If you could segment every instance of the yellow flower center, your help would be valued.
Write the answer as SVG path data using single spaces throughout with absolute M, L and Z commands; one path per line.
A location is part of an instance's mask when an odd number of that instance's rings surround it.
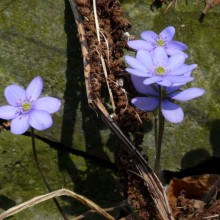
M 29 103 L 23 103 L 22 106 L 22 110 L 25 111 L 29 111 L 31 107 L 31 104 Z
M 157 41 L 157 45 L 162 47 L 163 45 L 164 47 L 164 41 L 161 39 L 160 39 Z
M 166 72 L 165 71 L 164 67 L 163 67 L 160 66 L 156 68 L 156 71 L 158 75 L 162 75 Z

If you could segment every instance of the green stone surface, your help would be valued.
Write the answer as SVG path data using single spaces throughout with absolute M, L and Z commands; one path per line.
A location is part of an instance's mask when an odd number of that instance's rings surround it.
M 1 50 L 0 57 L 0 105 L 5 105 L 4 87 L 14 83 L 26 87 L 31 80 L 38 75 L 42 77 L 44 82 L 43 95 L 56 97 L 62 100 L 62 109 L 57 113 L 53 115 L 54 125 L 50 128 L 42 132 L 36 132 L 36 134 L 46 139 L 37 139 L 36 145 L 40 164 L 53 190 L 67 188 L 83 195 L 105 208 L 113 206 L 121 202 L 115 175 L 111 168 L 105 162 L 113 163 L 113 153 L 116 142 L 102 121 L 98 119 L 96 113 L 89 109 L 87 102 L 84 81 L 82 57 L 76 26 L 68 1 L 20 0 L 13 1 L 5 0 L 0 2 L 0 46 Z M 37 171 L 33 157 L 30 137 L 23 135 L 13 135 L 8 131 L 2 131 L 0 135 L 0 205 L 1 211 L 39 195 L 45 194 L 47 191 Z M 52 201 L 48 201 L 22 212 L 11 219 L 25 220 L 30 219 L 52 220 L 62 219 Z M 63 196 L 59 201 L 68 216 L 77 216 L 86 212 L 88 208 L 77 201 Z M 76 153 L 69 153 L 62 149 L 62 145 L 76 149 Z M 98 215 L 90 214 L 84 219 L 104 219 Z M 86 152 L 85 155 L 79 155 L 80 152 Z M 101 158 L 104 162 L 97 160 Z

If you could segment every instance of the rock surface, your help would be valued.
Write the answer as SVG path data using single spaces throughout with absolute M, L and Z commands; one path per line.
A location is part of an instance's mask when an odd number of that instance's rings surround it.
M 15 83 L 25 87 L 35 75 L 40 75 L 44 81 L 44 94 L 62 99 L 63 106 L 59 113 L 53 116 L 55 126 L 43 132 L 36 133 L 50 142 L 37 138 L 37 148 L 42 168 L 46 174 L 53 189 L 68 188 L 86 196 L 104 207 L 109 207 L 120 201 L 115 178 L 111 165 L 88 155 L 93 155 L 106 161 L 114 162 L 113 153 L 116 144 L 114 138 L 93 111 L 88 108 L 86 97 L 83 74 L 83 67 L 80 47 L 72 14 L 67 0 L 56 2 L 50 0 L 46 1 L 15 1 L 5 0 L 0 3 L 0 44 L 1 48 L 0 63 L 0 75 L 1 79 L 0 104 L 4 106 L 6 102 L 3 94 L 5 86 Z M 220 44 L 218 37 L 220 35 L 219 20 L 220 9 L 217 7 L 209 11 L 201 25 L 198 20 L 200 13 L 204 7 L 203 3 L 197 6 L 190 2 L 186 5 L 184 1 L 178 1 L 177 10 L 171 7 L 167 14 L 162 14 L 166 6 L 152 12 L 150 8 L 151 1 L 137 0 L 139 1 L 123 0 L 122 5 L 126 16 L 131 22 L 133 27 L 131 34 L 138 37 L 143 30 L 153 30 L 158 33 L 167 26 L 173 25 L 176 29 L 175 39 L 183 42 L 188 45 L 189 63 L 197 63 L 198 67 L 193 73 L 195 80 L 188 85 L 204 88 L 207 93 L 202 97 L 182 104 L 185 114 L 185 120 L 180 125 L 174 125 L 167 122 L 163 144 L 163 168 L 175 171 L 181 168 L 187 168 L 213 156 L 220 157 L 219 137 L 220 129 L 220 98 L 219 94 Z M 14 205 L 38 195 L 46 193 L 46 190 L 35 167 L 32 154 L 30 137 L 24 135 L 16 136 L 7 131 L 2 131 L 0 135 L 0 157 L 1 161 L 0 182 L 0 201 L 1 209 L 5 210 Z M 46 211 L 44 203 L 16 215 L 16 219 L 61 219 L 52 201 L 48 201 Z M 65 197 L 60 200 L 66 212 L 71 216 L 80 214 L 88 209 L 76 202 Z M 153 130 L 146 132 L 143 147 L 149 158 L 149 162 L 153 165 L 154 145 Z M 81 157 L 76 153 L 70 154 L 61 147 L 66 146 L 87 153 Z M 85 219 L 94 219 L 93 215 Z

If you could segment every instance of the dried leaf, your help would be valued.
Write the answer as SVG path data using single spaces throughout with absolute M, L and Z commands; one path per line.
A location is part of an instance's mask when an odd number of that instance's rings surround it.
M 184 179 L 174 179 L 170 181 L 167 193 L 169 201 L 172 205 L 176 205 L 177 197 L 184 191 L 185 193 L 185 197 L 189 199 L 191 199 L 204 200 L 204 199 L 207 194 L 218 181 L 220 181 L 220 175 L 214 174 L 206 174 L 204 175 L 198 175 L 182 178 Z

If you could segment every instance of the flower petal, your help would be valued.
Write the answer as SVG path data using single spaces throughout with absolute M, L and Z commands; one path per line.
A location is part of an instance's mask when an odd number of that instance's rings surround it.
M 171 81 L 166 78 L 168 77 L 162 77 L 164 78 L 160 81 L 156 83 L 162 86 L 168 87 L 172 85 L 172 82 Z
M 133 41 L 128 41 L 127 43 L 129 47 L 136 50 L 140 50 L 140 49 L 149 51 L 153 49 L 152 45 L 148 42 L 143 40 L 131 40 Z
M 187 50 L 188 48 L 184 43 L 177 41 L 171 41 L 168 45 L 169 48 L 172 49 L 177 49 L 183 51 L 183 50 Z
M 36 77 L 31 81 L 26 90 L 26 96 L 27 98 L 31 98 L 31 100 L 36 101 L 39 97 L 42 91 L 43 86 L 43 82 L 41 77 L 39 76 Z
M 171 69 L 174 69 L 178 67 L 183 65 L 185 61 L 186 58 L 185 57 L 183 54 L 178 54 L 174 55 L 169 58 L 167 67 Z
M 153 76 L 151 75 L 153 74 L 149 74 L 146 70 L 146 72 L 144 72 L 140 70 L 133 69 L 129 68 L 126 68 L 125 70 L 132 75 L 140 76 L 141 77 L 146 77 L 144 78 L 149 77 Z
M 28 130 L 29 126 L 29 115 L 25 115 L 27 116 L 19 116 L 15 118 L 11 121 L 11 132 L 14 134 L 22 134 Z
M 171 41 L 173 38 L 175 34 L 175 28 L 172 26 L 168 26 L 170 27 L 167 27 L 163 30 L 162 31 L 159 35 L 159 36 L 163 36 L 161 37 L 168 39 L 166 40 Z
M 205 91 L 203 89 L 199 88 L 189 88 L 183 91 L 180 91 L 170 94 L 169 97 L 175 100 L 180 101 L 187 101 L 198 97 L 203 95 Z
M 133 105 L 139 109 L 145 111 L 151 111 L 155 109 L 158 105 L 158 98 L 156 97 L 136 97 L 131 100 L 131 101 Z
M 168 62 L 168 56 L 163 47 L 158 47 L 153 51 L 152 56 L 153 63 L 157 66 L 166 66 Z
M 185 76 L 189 76 L 189 78 L 192 74 L 192 71 L 189 71 L 183 74 Z
M 17 107 L 7 105 L 5 106 L 0 107 L 0 117 L 1 119 L 10 120 L 16 117 L 17 116 L 16 113 L 18 109 Z
M 169 56 L 172 56 L 178 54 L 182 54 L 186 57 L 184 58 L 188 58 L 188 55 L 182 51 L 178 49 L 173 48 L 168 46 L 168 47 L 165 48 L 166 52 Z
M 181 76 L 182 77 L 190 77 L 192 78 L 188 80 L 191 81 L 195 78 L 191 77 L 191 74 L 192 76 L 192 71 L 189 71 L 180 76 L 171 76 L 168 77 L 178 77 L 179 78 L 180 77 L 180 81 L 181 80 Z M 177 82 L 173 83 L 172 87 L 173 87 L 176 86 L 174 87 L 179 87 L 179 88 L 186 84 L 187 81 L 183 80 L 184 81 L 186 82 Z M 171 81 L 177 81 L 177 79 L 173 80 Z
M 178 123 L 182 121 L 184 117 L 184 115 L 183 111 L 181 107 L 171 102 L 166 99 L 165 98 L 162 102 L 162 114 L 164 115 L 165 119 L 169 121 L 170 122 L 174 123 Z
M 152 76 L 154 77 L 150 77 L 144 80 L 143 82 L 145 85 L 149 85 L 156 82 L 162 81 L 163 78 L 160 76 Z
M 59 110 L 61 105 L 61 101 L 59 99 L 51 97 L 42 97 L 44 98 L 39 98 L 34 104 L 32 108 L 38 110 L 43 110 L 51 114 Z
M 152 67 L 153 64 L 152 61 L 151 55 L 148 51 L 140 50 L 137 52 L 136 59 L 141 62 L 144 66 L 148 68 L 151 67 Z
M 181 65 L 183 66 L 172 70 L 171 71 L 170 73 L 169 71 L 169 75 L 181 75 L 185 74 L 184 75 L 190 71 L 191 71 L 197 67 L 197 64 L 192 64 L 190 65 Z
M 7 87 L 6 88 L 4 92 L 4 94 L 8 103 L 13 106 L 17 106 L 17 102 L 20 100 L 24 100 L 25 98 L 25 90 L 21 87 L 17 85 L 11 85 Z
M 166 90 L 169 97 L 169 93 L 170 94 L 174 92 L 179 90 L 183 85 L 179 86 L 178 84 L 176 87 L 176 84 L 174 84 L 171 86 L 166 88 Z
M 131 79 L 134 86 L 137 91 L 142 94 L 149 95 L 157 96 L 158 93 L 151 87 L 153 86 L 143 84 L 143 81 L 147 78 L 145 77 L 140 77 L 133 75 L 131 75 Z
M 135 69 L 139 70 L 146 71 L 146 67 L 139 61 L 135 58 L 130 56 L 125 56 L 125 60 L 129 65 L 130 66 Z
M 166 76 L 166 79 L 173 83 L 183 83 L 184 84 L 193 80 L 195 78 L 192 77 L 184 76 L 180 75 L 182 76 Z
M 180 88 L 186 84 L 187 83 L 173 83 L 172 86 L 179 87 Z
M 141 33 L 141 38 L 145 40 L 146 41 L 151 42 L 149 43 L 154 43 L 157 36 L 157 34 L 155 32 L 151 31 L 145 31 Z
M 51 115 L 47 112 L 46 111 L 38 110 L 32 110 L 30 114 L 30 117 L 29 122 L 32 127 L 38 130 L 43 130 L 48 128 L 52 126 L 53 122 Z

